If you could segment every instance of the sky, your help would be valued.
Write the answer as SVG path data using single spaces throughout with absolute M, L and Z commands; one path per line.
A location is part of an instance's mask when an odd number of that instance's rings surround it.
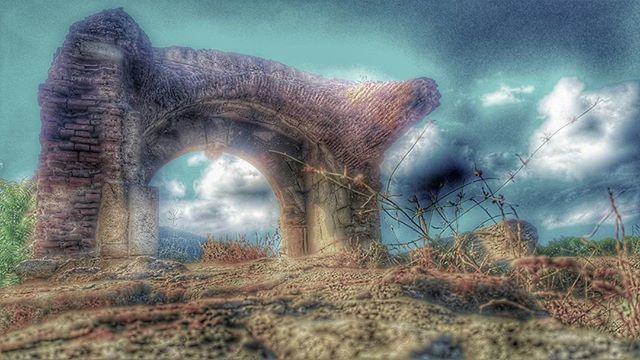
M 607 188 L 614 189 L 628 230 L 640 222 L 640 153 L 636 142 L 640 135 L 640 1 L 544 1 L 373 1 L 367 2 L 207 1 L 0 1 L 0 177 L 15 180 L 34 176 L 39 150 L 39 113 L 36 88 L 45 80 L 53 55 L 62 43 L 70 25 L 102 9 L 123 7 L 139 24 L 156 47 L 177 46 L 212 49 L 259 56 L 324 76 L 356 80 L 401 80 L 424 76 L 435 79 L 442 95 L 440 107 L 412 129 L 388 151 L 382 169 L 386 176 L 411 146 L 416 144 L 394 175 L 391 191 L 404 199 L 415 193 L 424 203 L 441 183 L 440 194 L 472 177 L 476 166 L 497 186 L 521 164 L 517 154 L 526 159 L 544 139 L 600 98 L 599 106 L 553 137 L 501 192 L 521 217 L 537 227 L 543 242 L 556 237 L 587 234 L 608 210 Z M 226 155 L 213 163 L 196 154 L 188 154 L 170 163 L 152 181 L 161 191 L 162 211 L 177 209 L 181 214 L 181 227 L 194 232 L 264 231 L 277 225 L 277 206 L 265 178 L 244 161 Z M 472 228 L 484 215 L 475 208 L 461 222 L 462 228 Z M 596 237 L 611 235 L 614 227 L 607 221 Z M 385 238 L 391 238 L 389 218 L 382 221 Z M 468 188 L 470 195 L 481 190 Z M 429 123 L 423 137 L 417 137 Z

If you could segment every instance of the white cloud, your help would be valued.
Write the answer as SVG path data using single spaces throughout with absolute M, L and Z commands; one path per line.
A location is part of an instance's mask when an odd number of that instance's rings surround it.
M 165 181 L 164 185 L 166 189 L 172 197 L 177 198 L 181 198 L 185 196 L 186 194 L 186 189 L 185 184 L 181 182 L 176 180 Z
M 524 101 L 516 95 L 525 94 L 531 94 L 535 90 L 534 86 L 530 85 L 525 85 L 517 87 L 510 87 L 506 85 L 502 84 L 498 90 L 494 92 L 488 93 L 482 95 L 482 106 L 487 107 L 511 104 L 516 103 Z
M 222 196 L 226 196 L 236 194 L 262 195 L 270 193 L 271 189 L 270 185 L 264 176 L 255 168 L 247 162 L 231 156 L 224 156 L 211 163 L 204 173 L 201 179 L 194 182 L 194 189 L 198 197 L 204 199 L 214 199 Z
M 209 160 L 204 154 L 200 152 L 191 156 L 187 159 L 187 165 L 191 167 L 195 167 L 208 162 Z
M 279 215 L 279 209 L 274 197 L 258 198 L 243 196 L 228 196 L 215 199 L 179 200 L 169 201 L 163 205 L 163 209 L 177 211 L 180 215 L 174 224 L 166 213 L 161 218 L 161 224 L 167 226 L 174 226 L 195 233 L 204 235 L 210 233 L 215 235 L 243 233 L 247 235 L 257 232 L 275 231 Z
M 417 129 L 413 129 L 392 146 L 385 154 L 385 159 L 381 167 L 381 171 L 385 176 L 389 176 L 397 164 L 401 162 L 394 175 L 394 178 L 402 178 L 408 176 L 414 169 L 417 161 L 420 161 L 434 152 L 441 146 L 442 142 L 441 132 L 438 126 L 434 123 L 427 123 L 423 128 Z M 411 149 L 404 160 L 401 159 Z
M 542 224 L 545 228 L 550 230 L 579 225 L 589 225 L 596 224 L 603 216 L 607 214 L 609 210 L 606 204 L 589 204 L 593 206 L 586 206 L 586 204 L 582 204 L 580 205 L 568 210 L 567 212 L 550 215 L 543 218 Z
M 611 212 L 611 205 L 606 195 L 603 190 L 602 194 L 587 194 L 591 199 L 578 203 L 574 201 L 573 206 L 560 209 L 555 209 L 543 217 L 542 224 L 546 229 L 556 229 L 560 228 L 584 225 L 589 225 L 594 226 L 602 220 L 605 216 Z M 616 198 L 616 205 L 623 219 L 623 220 L 632 221 L 637 218 L 640 213 L 638 206 L 640 202 L 640 192 L 624 193 Z M 602 223 L 606 225 L 614 225 L 615 221 L 615 217 L 611 215 Z
M 585 91 L 585 84 L 576 78 L 562 78 L 556 85 L 552 92 L 540 101 L 538 108 L 543 122 L 530 139 L 530 152 L 534 151 L 548 135 L 570 122 L 572 118 L 582 113 L 598 99 L 602 100 L 591 112 L 554 136 L 549 143 L 545 144 L 530 164 L 528 172 L 538 176 L 560 178 L 567 180 L 578 179 L 612 170 L 637 154 L 637 139 L 640 134 L 640 124 L 639 111 L 640 95 L 638 82 L 628 82 L 592 91 Z
M 194 233 L 203 234 L 211 233 L 217 235 L 243 233 L 249 235 L 255 232 L 275 231 L 279 215 L 279 207 L 270 185 L 264 176 L 250 164 L 240 159 L 228 155 L 224 155 L 209 165 L 198 180 L 193 183 L 196 199 L 192 200 L 178 199 L 171 200 L 162 204 L 165 211 L 161 218 L 161 225 L 174 226 Z M 179 213 L 180 217 L 173 223 L 166 212 L 171 210 Z

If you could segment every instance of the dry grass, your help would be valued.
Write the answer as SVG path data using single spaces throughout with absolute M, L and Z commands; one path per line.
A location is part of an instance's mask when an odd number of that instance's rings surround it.
M 240 263 L 267 257 L 280 255 L 276 249 L 278 245 L 275 238 L 267 236 L 254 243 L 249 242 L 242 233 L 237 240 L 229 241 L 223 241 L 215 239 L 212 235 L 207 236 L 207 241 L 203 246 L 203 252 L 202 261 L 210 263 L 222 263 L 227 264 Z
M 616 257 L 602 258 L 591 256 L 581 258 L 560 258 L 538 257 L 515 260 L 513 276 L 527 288 L 538 295 L 541 302 L 551 315 L 566 324 L 574 324 L 596 329 L 624 337 L 640 339 L 640 262 L 637 256 L 631 255 L 628 250 L 621 216 L 618 211 L 613 194 L 610 190 L 609 195 L 612 212 L 615 216 L 616 224 L 617 253 Z
M 82 288 L 42 295 L 17 300 L 4 301 L 0 302 L 0 335 L 9 331 L 24 327 L 43 320 L 48 317 L 75 310 L 92 310 L 112 307 L 127 306 L 139 304 L 151 304 L 175 302 L 182 299 L 182 294 L 166 288 L 154 288 L 143 282 L 136 281 L 116 284 L 104 289 L 82 289 Z
M 543 307 L 554 317 L 566 324 L 583 326 L 600 330 L 619 336 L 637 339 L 640 338 L 640 288 L 637 283 L 640 278 L 640 270 L 637 259 L 621 252 L 617 257 L 609 258 L 605 261 L 591 262 L 589 258 L 582 262 L 569 258 L 555 258 L 539 257 L 522 259 L 514 262 L 514 276 L 525 287 L 537 296 Z
M 360 244 L 356 244 L 337 253 L 333 258 L 334 261 L 341 266 L 349 268 L 373 268 L 393 264 L 397 264 L 398 260 L 390 255 L 387 248 L 381 243 L 376 241 L 371 243 L 369 246 L 363 246 Z

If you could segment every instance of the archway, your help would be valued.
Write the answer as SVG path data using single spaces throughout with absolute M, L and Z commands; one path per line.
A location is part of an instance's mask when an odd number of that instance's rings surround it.
M 73 25 L 63 45 L 56 55 L 47 80 L 40 88 L 39 99 L 42 111 L 41 153 L 38 174 L 38 207 L 34 256 L 93 254 L 108 256 L 154 255 L 157 242 L 157 191 L 147 185 L 156 170 L 171 159 L 188 151 L 201 150 L 214 156 L 222 151 L 231 153 L 253 163 L 270 181 L 282 208 L 281 223 L 286 253 L 292 256 L 335 251 L 354 244 L 366 244 L 379 239 L 378 206 L 316 173 L 303 171 L 304 167 L 297 161 L 332 172 L 356 174 L 374 188 L 379 187 L 379 166 L 385 149 L 412 124 L 420 120 L 439 104 L 439 95 L 432 80 L 424 78 L 394 82 L 354 82 L 323 78 L 301 72 L 278 63 L 249 56 L 184 48 L 153 48 L 145 34 L 124 11 L 118 9 L 101 12 Z
M 126 190 L 130 191 L 128 202 L 120 201 L 120 206 L 114 205 L 103 199 L 97 231 L 98 248 L 101 254 L 111 256 L 124 256 L 126 247 L 126 255 L 147 255 L 156 253 L 158 241 L 157 236 L 158 218 L 157 190 L 148 185 L 154 175 L 161 167 L 182 154 L 195 151 L 201 151 L 211 158 L 215 158 L 224 153 L 232 154 L 250 163 L 264 175 L 271 185 L 280 207 L 280 229 L 283 241 L 282 246 L 285 253 L 291 256 L 300 256 L 309 252 L 307 243 L 305 193 L 304 176 L 301 165 L 291 161 L 278 153 L 285 153 L 297 158 L 303 158 L 301 145 L 284 135 L 255 124 L 235 122 L 223 118 L 204 116 L 191 113 L 181 115 L 178 119 L 168 122 L 166 126 L 145 134 L 136 149 L 140 156 L 137 163 L 131 170 L 135 185 L 130 184 L 122 193 L 124 199 Z M 128 240 L 123 239 L 121 226 L 115 225 L 125 223 L 120 219 L 125 212 L 129 213 Z

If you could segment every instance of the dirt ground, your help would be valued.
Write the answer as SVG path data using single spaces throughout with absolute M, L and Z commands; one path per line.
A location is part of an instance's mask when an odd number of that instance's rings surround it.
M 535 301 L 504 278 L 467 274 L 446 274 L 413 267 L 370 269 L 344 268 L 338 258 L 287 260 L 266 259 L 231 265 L 196 264 L 186 267 L 178 263 L 143 257 L 124 261 L 87 259 L 63 265 L 51 279 L 27 282 L 19 286 L 0 289 L 0 359 L 212 359 L 576 359 L 640 359 L 639 344 L 591 331 L 562 325 L 537 308 Z

